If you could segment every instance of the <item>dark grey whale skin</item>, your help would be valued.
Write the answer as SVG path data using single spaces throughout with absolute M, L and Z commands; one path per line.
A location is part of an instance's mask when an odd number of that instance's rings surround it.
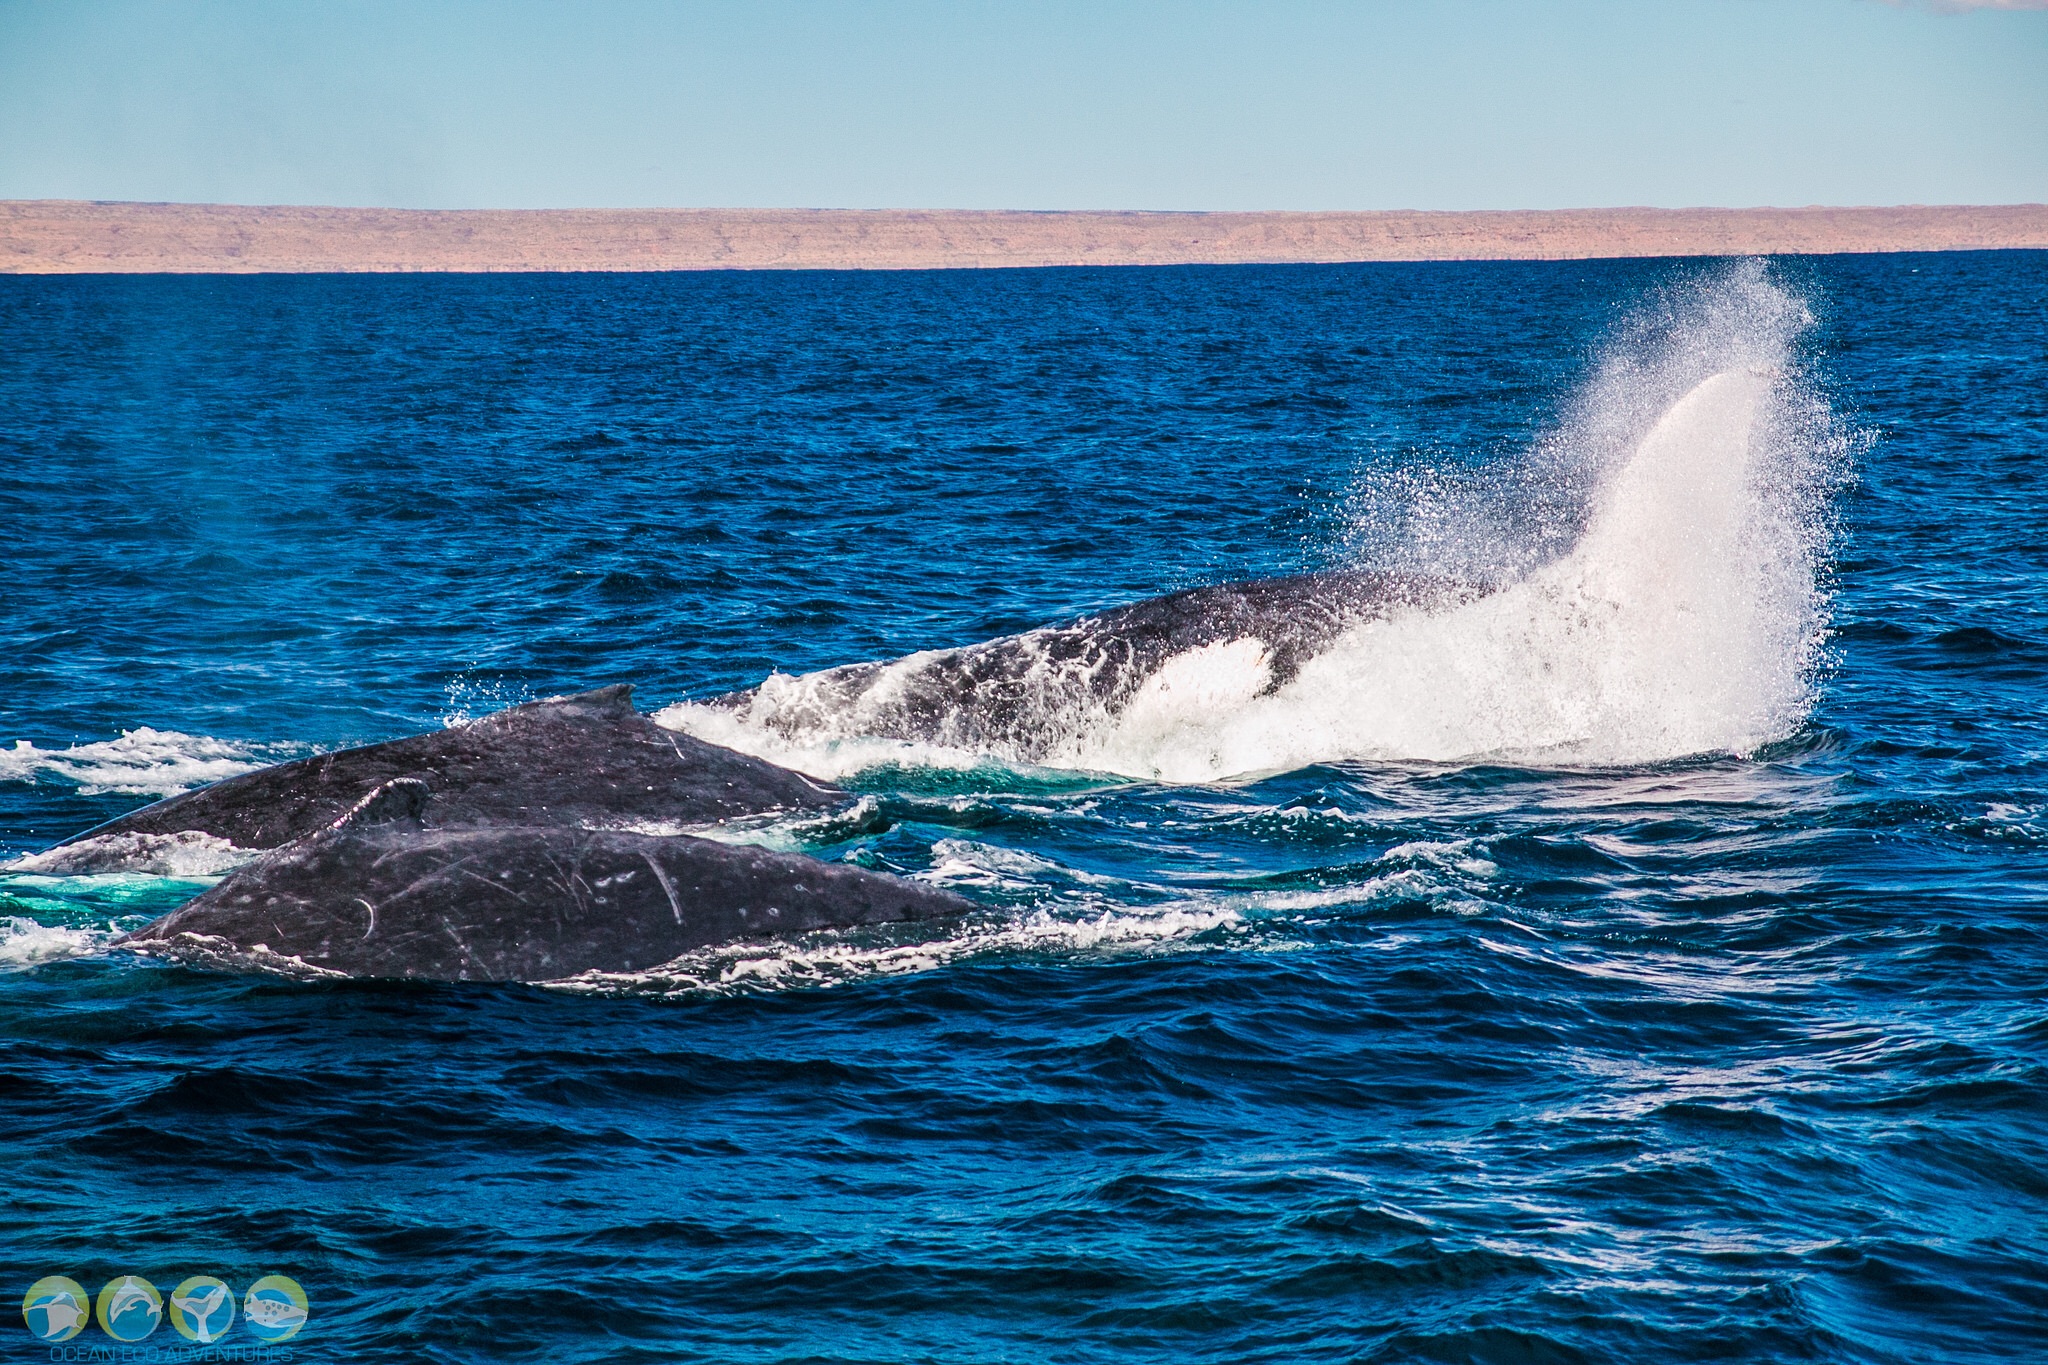
M 1484 595 L 1480 586 L 1391 572 L 1332 570 L 1203 586 L 1139 601 L 1072 622 L 917 657 L 912 672 L 903 667 L 911 658 L 850 664 L 807 676 L 817 689 L 812 703 L 781 703 L 757 721 L 791 739 L 830 730 L 834 717 L 856 706 L 877 682 L 887 678 L 886 700 L 861 706 L 863 734 L 938 743 L 975 750 L 997 748 L 1033 760 L 1061 728 L 1044 724 L 1047 711 L 1118 713 L 1160 666 L 1182 652 L 1248 637 L 1262 642 L 1271 672 L 1268 692 L 1292 680 L 1307 661 L 1350 627 L 1406 610 L 1439 611 Z M 735 710 L 748 709 L 759 689 L 747 689 L 708 699 L 708 705 Z
M 526 704 L 442 731 L 311 757 L 253 772 L 152 804 L 64 841 L 65 845 L 103 836 L 201 831 L 252 851 L 276 848 L 331 825 L 371 793 L 396 778 L 418 778 L 431 796 L 421 813 L 425 828 L 661 823 L 701 824 L 774 810 L 828 809 L 849 800 L 844 792 L 786 769 L 658 726 L 631 708 L 631 685 L 618 685 L 565 698 Z
M 629 973 L 657 966 L 695 948 L 827 928 L 956 917 L 974 908 L 959 896 L 894 877 L 796 855 L 693 838 L 559 827 L 424 828 L 415 812 L 369 811 L 261 857 L 181 908 L 116 942 L 191 957 L 264 951 L 351 976 L 449 981 L 552 981 L 586 972 Z
M 282 764 L 149 806 L 70 840 L 202 831 L 261 854 L 180 909 L 116 941 L 117 945 L 207 962 L 272 954 L 351 976 L 458 981 L 548 981 L 587 972 L 631 973 L 712 944 L 840 927 L 960 916 L 974 907 L 961 897 L 892 876 L 797 855 L 685 836 L 637 833 L 618 827 L 642 822 L 709 823 L 741 815 L 832 808 L 847 802 L 847 793 L 771 764 L 658 727 L 632 710 L 629 686 L 616 686 L 568 698 L 524 705 L 449 730 Z M 123 852 L 101 843 L 79 845 L 82 866 Z

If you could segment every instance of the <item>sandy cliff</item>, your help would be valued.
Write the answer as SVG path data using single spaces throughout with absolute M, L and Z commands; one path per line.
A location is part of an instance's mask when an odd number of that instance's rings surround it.
M 0 201 L 0 273 L 186 272 L 615 271 L 766 268 L 891 268 L 1482 259 L 1540 259 L 2048 247 L 2048 205 L 1970 207 L 1392 212 L 1241 213 L 679 209 L 446 211 L 54 201 Z

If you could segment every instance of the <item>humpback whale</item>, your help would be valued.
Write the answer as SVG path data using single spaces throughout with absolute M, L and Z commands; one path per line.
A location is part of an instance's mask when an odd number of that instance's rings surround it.
M 629 685 L 516 707 L 445 731 L 288 762 L 157 803 L 80 835 L 37 861 L 43 871 L 105 871 L 153 840 L 203 834 L 253 853 L 253 859 L 183 907 L 115 941 L 122 947 L 209 959 L 270 955 L 349 975 L 447 980 L 553 980 L 590 971 L 627 972 L 652 967 L 692 949 L 732 940 L 966 913 L 972 903 L 948 892 L 869 870 L 686 835 L 642 832 L 646 826 L 700 825 L 776 811 L 826 810 L 847 803 L 847 793 L 786 769 L 659 727 L 632 709 Z
M 690 950 L 730 941 L 895 921 L 954 917 L 972 908 L 958 896 L 896 877 L 798 855 L 683 836 L 551 826 L 425 828 L 417 804 L 393 810 L 366 810 L 259 859 L 179 909 L 120 940 L 130 946 L 272 954 L 351 976 L 496 981 L 551 981 L 591 971 L 622 973 L 655 967 Z
M 635 711 L 624 685 L 518 707 L 438 732 L 284 763 L 157 803 L 89 831 L 37 858 L 40 871 L 91 871 L 117 865 L 154 841 L 208 837 L 252 854 L 251 860 L 183 907 L 116 941 L 138 950 L 228 959 L 268 955 L 347 975 L 454 980 L 555 980 L 587 972 L 636 972 L 721 942 L 838 927 L 961 916 L 973 906 L 952 893 L 866 869 L 659 830 L 773 812 L 829 811 L 850 801 L 840 788 L 658 724 Z M 1049 709 L 1115 715 L 1185 660 L 1222 647 L 1252 662 L 1266 692 L 1285 684 L 1316 652 L 1352 626 L 1405 609 L 1438 610 L 1478 596 L 1472 587 L 1383 573 L 1333 571 L 1193 588 L 1025 634 L 769 683 L 707 703 L 798 733 L 816 710 L 868 734 L 1031 753 Z
M 658 726 L 632 709 L 632 685 L 615 685 L 571 697 L 529 703 L 440 731 L 279 764 L 152 804 L 69 839 L 38 861 L 42 870 L 91 872 L 95 856 L 123 857 L 126 838 L 199 832 L 247 850 L 275 849 L 330 825 L 395 778 L 417 778 L 435 798 L 420 814 L 429 828 L 492 824 L 666 823 L 701 824 L 773 810 L 827 809 L 849 800 L 844 792 L 786 769 Z
M 1270 693 L 1295 677 L 1304 663 L 1346 630 L 1402 610 L 1443 611 L 1484 595 L 1478 586 L 1390 572 L 1336 570 L 1232 582 L 1189 589 L 1125 605 L 1069 623 L 948 650 L 926 651 L 887 661 L 850 664 L 707 699 L 702 705 L 737 714 L 795 743 L 847 734 L 945 745 L 975 752 L 995 751 L 1038 762 L 1082 716 L 1117 716 L 1176 660 L 1220 648 L 1243 648 L 1263 674 L 1258 693 Z

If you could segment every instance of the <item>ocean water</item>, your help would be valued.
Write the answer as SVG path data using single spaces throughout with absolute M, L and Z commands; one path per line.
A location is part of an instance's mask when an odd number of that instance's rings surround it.
M 838 274 L 0 279 L 0 1172 L 0 1266 L 12 1282 L 296 1278 L 311 1306 L 290 1358 L 333 1361 L 2014 1362 L 2048 1355 L 2048 253 L 1801 259 Z M 123 875 L 55 876 L 36 857 L 58 840 L 154 798 L 295 755 L 453 724 L 518 701 L 628 680 L 662 721 L 854 785 L 866 819 L 762 826 L 747 836 L 941 883 L 978 903 L 968 922 L 736 946 L 640 975 L 547 986 L 404 985 L 210 973 L 106 947 L 225 870 L 203 847 Z M 1459 585 L 1456 598 L 1345 632 L 1284 679 L 1255 642 L 1225 641 L 1171 661 L 1119 712 L 1091 709 L 1052 668 L 995 731 L 962 710 L 920 730 L 889 704 L 957 651 L 1165 592 L 1238 578 L 1361 566 Z M 0 1326 L 8 1360 L 48 1354 L 20 1325 Z

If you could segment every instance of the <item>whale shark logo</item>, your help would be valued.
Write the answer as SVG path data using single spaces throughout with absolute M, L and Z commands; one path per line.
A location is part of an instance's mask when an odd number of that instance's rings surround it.
M 24 1321 L 33 1335 L 43 1342 L 54 1344 L 70 1340 L 81 1332 L 91 1317 L 91 1299 L 81 1284 L 65 1276 L 50 1276 L 39 1280 L 28 1289 L 23 1302 Z
M 163 1306 L 161 1296 L 150 1282 L 137 1276 L 130 1275 L 116 1278 L 105 1285 L 98 1296 L 96 1316 L 100 1326 L 108 1335 L 121 1342 L 137 1342 L 149 1336 L 162 1321 Z
M 173 1328 L 185 1339 L 202 1344 L 213 1344 L 225 1334 L 235 1318 L 235 1302 L 231 1289 L 219 1279 L 207 1276 L 194 1276 L 182 1282 L 172 1291 L 169 1301 Z
M 307 1297 L 297 1281 L 282 1275 L 268 1275 L 253 1283 L 244 1298 L 243 1312 L 247 1329 L 265 1343 L 277 1343 L 289 1340 L 305 1326 L 309 1313 Z

